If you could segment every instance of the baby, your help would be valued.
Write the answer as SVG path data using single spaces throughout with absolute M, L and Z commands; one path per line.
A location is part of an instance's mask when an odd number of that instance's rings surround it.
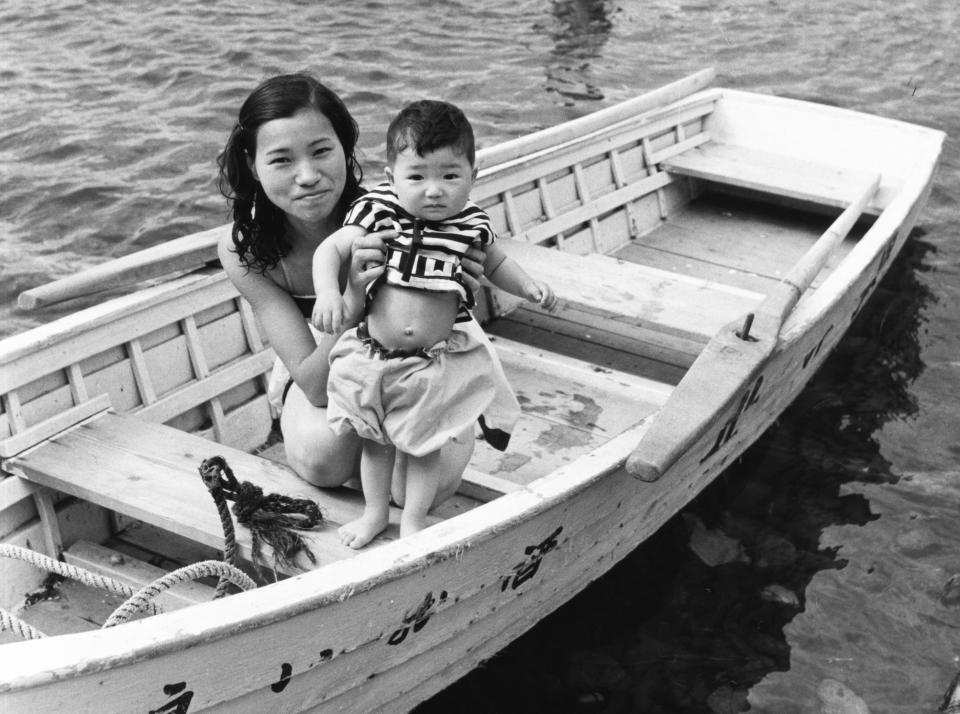
M 439 450 L 450 441 L 472 441 L 474 425 L 494 398 L 502 371 L 488 345 L 463 327 L 472 318 L 473 294 L 463 280 L 461 259 L 473 245 L 484 248 L 484 275 L 497 287 L 554 311 L 558 301 L 548 284 L 533 279 L 498 246 L 488 215 L 468 197 L 477 174 L 472 127 L 461 110 L 445 102 L 425 100 L 408 105 L 392 120 L 387 133 L 387 180 L 353 203 L 341 229 L 324 240 L 315 253 L 313 266 L 315 286 L 337 286 L 341 265 L 351 259 L 352 241 L 370 231 L 394 229 L 399 237 L 388 242 L 383 274 L 367 287 L 365 316 L 358 326 L 345 332 L 331 351 L 328 385 L 328 424 L 337 433 L 354 430 L 362 440 L 361 481 L 366 505 L 362 516 L 339 529 L 342 543 L 358 549 L 380 534 L 388 522 L 391 479 L 397 450 L 408 456 L 400 530 L 402 536 L 423 529 L 443 478 L 458 483 L 462 474 L 440 474 Z M 344 297 L 334 288 L 318 291 L 312 319 L 316 329 L 337 334 L 347 319 Z

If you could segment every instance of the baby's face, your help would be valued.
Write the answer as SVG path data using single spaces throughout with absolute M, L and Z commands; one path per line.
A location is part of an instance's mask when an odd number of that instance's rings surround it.
M 403 208 L 417 218 L 436 221 L 448 218 L 460 212 L 466 204 L 477 171 L 464 156 L 448 147 L 443 147 L 424 156 L 418 155 L 412 148 L 408 148 L 398 154 L 392 168 L 388 167 L 385 172 L 392 183 Z

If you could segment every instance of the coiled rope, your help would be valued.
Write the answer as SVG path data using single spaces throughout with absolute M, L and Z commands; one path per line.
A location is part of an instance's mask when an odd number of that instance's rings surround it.
M 24 548 L 7 544 L 0 544 L 0 556 L 21 560 L 48 572 L 77 581 L 85 585 L 128 598 L 135 594 L 135 590 L 131 587 L 110 577 L 103 576 L 52 558 L 40 553 Z M 158 614 L 163 609 L 156 605 L 150 605 L 151 614 Z
M 3 608 L 0 608 L 0 631 L 6 630 L 11 631 L 22 639 L 28 640 L 46 637 L 44 633 L 38 630 Z
M 215 575 L 220 577 L 221 581 L 234 584 L 244 590 L 254 589 L 257 585 L 247 575 L 232 565 L 223 562 L 209 560 L 188 565 L 166 574 L 137 590 L 119 581 L 54 559 L 31 550 L 7 544 L 0 544 L 0 556 L 21 560 L 51 573 L 74 580 L 90 587 L 99 589 L 128 598 L 107 618 L 102 627 L 107 628 L 126 621 L 139 612 L 146 611 L 153 615 L 163 612 L 163 608 L 152 600 L 157 596 L 177 584 Z M 37 639 L 47 636 L 7 610 L 0 608 L 0 630 L 10 630 L 24 639 Z
M 244 590 L 251 590 L 257 587 L 252 579 L 234 566 L 224 562 L 211 560 L 195 563 L 170 572 L 145 586 L 134 594 L 111 614 L 101 627 L 106 628 L 125 622 L 133 615 L 151 606 L 153 598 L 177 584 L 215 575 L 220 576 L 220 582 L 232 583 Z
M 323 518 L 319 505 L 310 499 L 290 497 L 278 494 L 264 494 L 261 488 L 248 481 L 238 482 L 229 466 L 222 457 L 216 456 L 204 460 L 199 467 L 201 477 L 217 504 L 227 539 L 225 557 L 228 549 L 235 558 L 235 537 L 224 499 L 234 501 L 233 513 L 239 523 L 250 530 L 252 558 L 255 563 L 262 564 L 262 543 L 268 544 L 273 550 L 273 570 L 295 568 L 297 555 L 303 552 L 312 564 L 317 565 L 317 559 L 306 542 L 297 531 L 315 528 Z

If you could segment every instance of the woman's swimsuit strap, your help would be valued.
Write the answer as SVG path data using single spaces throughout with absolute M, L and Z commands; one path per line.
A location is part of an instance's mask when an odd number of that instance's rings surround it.
M 302 315 L 307 318 L 311 317 L 316 298 L 316 295 L 294 295 L 292 282 L 288 273 L 283 257 L 281 257 L 279 262 L 281 270 L 287 290 L 293 299 Z

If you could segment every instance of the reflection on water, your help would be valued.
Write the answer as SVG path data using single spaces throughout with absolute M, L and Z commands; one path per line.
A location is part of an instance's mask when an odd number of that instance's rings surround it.
M 932 247 L 916 232 L 862 313 L 812 381 L 777 423 L 745 455 L 654 536 L 590 588 L 478 670 L 418 710 L 418 714 L 448 711 L 453 705 L 465 712 L 589 711 L 661 713 L 746 711 L 749 689 L 754 712 L 820 711 L 814 696 L 820 680 L 801 683 L 816 708 L 803 707 L 797 682 L 756 686 L 770 674 L 791 669 L 791 646 L 783 629 L 807 607 L 806 598 L 822 596 L 810 584 L 818 573 L 844 570 L 848 563 L 835 546 L 824 547 L 820 539 L 827 528 L 861 527 L 879 518 L 864 495 L 850 490 L 849 484 L 896 482 L 873 434 L 888 420 L 908 418 L 917 408 L 907 388 L 923 367 L 918 339 L 924 307 L 934 298 L 920 278 Z M 722 564 L 709 566 L 689 548 L 694 529 L 735 546 L 737 552 Z M 837 652 L 816 652 L 818 632 L 804 646 L 827 658 Z M 846 598 L 867 597 L 870 593 L 843 593 Z M 888 686 L 902 688 L 902 677 Z
M 555 92 L 570 100 L 600 100 L 604 98 L 603 92 L 591 79 L 591 61 L 599 57 L 613 27 L 610 15 L 614 9 L 608 0 L 555 0 L 551 5 L 556 24 L 549 32 L 554 44 L 546 70 L 547 91 Z

